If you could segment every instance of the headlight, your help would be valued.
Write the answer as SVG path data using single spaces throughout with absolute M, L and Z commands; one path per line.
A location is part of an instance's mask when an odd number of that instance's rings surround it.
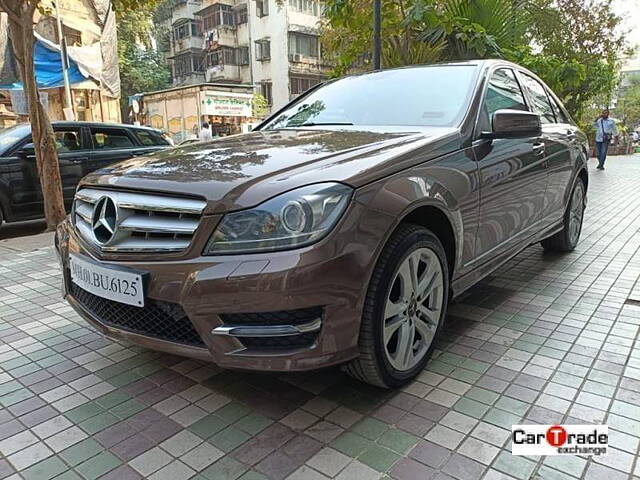
M 326 235 L 335 225 L 347 207 L 352 193 L 352 188 L 339 183 L 320 183 L 296 189 L 271 199 L 252 209 L 235 212 L 225 215 L 212 236 L 206 248 L 206 254 L 262 252 L 296 248 L 314 243 Z

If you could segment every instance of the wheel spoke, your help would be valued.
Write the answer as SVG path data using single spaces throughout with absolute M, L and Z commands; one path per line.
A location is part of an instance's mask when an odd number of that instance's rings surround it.
M 418 311 L 421 317 L 421 319 L 430 325 L 437 325 L 438 318 L 437 316 L 440 311 L 430 309 L 430 308 L 422 304 L 418 305 Z
M 422 300 L 428 297 L 432 292 L 436 284 L 440 279 L 440 273 L 439 269 L 429 275 L 430 271 L 431 270 L 427 269 L 423 276 L 422 280 L 420 281 L 418 293 L 418 299 Z
M 401 300 L 397 303 L 387 299 L 385 310 L 384 319 L 387 320 L 391 318 L 402 314 L 405 310 L 407 306 L 407 301 Z
M 398 271 L 397 277 L 401 278 L 401 287 L 400 298 L 408 303 L 414 290 L 412 283 L 411 272 L 409 262 L 405 260 Z
M 436 325 L 429 322 L 429 323 L 424 321 L 418 317 L 415 320 L 415 328 L 422 338 L 423 344 L 428 347 L 430 344 L 435 334 L 436 329 Z
M 385 322 L 384 326 L 383 339 L 385 347 L 386 348 L 394 333 L 402 326 L 406 323 L 406 317 L 402 316 L 397 316 L 390 320 Z
M 414 293 L 419 293 L 418 270 L 419 265 L 420 261 L 420 256 L 419 252 L 415 252 L 415 253 L 411 255 L 408 259 L 409 268 L 411 280 L 411 285 Z
M 415 328 L 407 322 L 405 322 L 398 332 L 398 339 L 395 358 L 402 369 L 409 369 L 413 358 L 413 346 L 415 335 Z

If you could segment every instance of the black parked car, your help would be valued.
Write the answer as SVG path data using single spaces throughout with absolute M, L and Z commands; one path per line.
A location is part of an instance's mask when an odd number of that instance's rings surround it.
M 169 147 L 169 143 L 162 137 L 160 131 L 151 128 L 128 125 L 86 122 L 53 122 L 63 186 L 63 191 L 66 207 L 70 208 L 76 187 L 80 179 L 90 172 L 113 163 Z M 43 214 L 43 200 L 36 166 L 34 149 L 31 136 L 31 127 L 28 123 L 19 125 L 0 131 L 0 225 L 5 221 L 10 222 L 41 218 Z

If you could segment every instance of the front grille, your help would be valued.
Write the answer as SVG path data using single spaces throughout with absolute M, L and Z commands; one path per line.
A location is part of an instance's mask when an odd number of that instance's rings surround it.
M 312 346 L 318 336 L 318 332 L 309 332 L 296 335 L 273 337 L 243 337 L 238 338 L 245 348 L 259 349 L 286 350 L 300 348 L 307 348 Z
M 103 324 L 131 332 L 168 341 L 199 347 L 205 347 L 204 343 L 181 306 L 171 303 L 147 299 L 143 308 L 133 306 L 102 298 L 87 291 L 72 283 L 70 287 L 70 292 L 77 302 Z
M 220 317 L 225 324 L 238 325 L 299 325 L 311 322 L 322 317 L 322 307 L 311 307 L 309 308 L 281 311 L 250 313 L 221 314 Z
M 75 194 L 73 219 L 77 230 L 83 238 L 97 245 L 105 252 L 143 252 L 147 251 L 160 252 L 182 251 L 188 247 L 197 228 L 206 203 L 202 200 L 145 193 L 138 193 L 90 188 L 82 188 Z M 93 211 L 101 207 L 104 196 L 111 200 L 109 214 L 110 230 L 93 230 L 99 213 Z

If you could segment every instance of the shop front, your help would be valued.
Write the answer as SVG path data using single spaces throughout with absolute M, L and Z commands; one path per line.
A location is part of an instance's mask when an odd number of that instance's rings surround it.
M 253 86 L 249 85 L 221 84 L 208 84 L 192 85 L 142 94 L 141 99 L 142 113 L 141 117 L 145 119 L 145 123 L 155 128 L 168 132 L 176 143 L 197 137 L 201 127 L 204 122 L 211 125 L 213 136 L 223 136 L 245 132 L 253 121 Z

